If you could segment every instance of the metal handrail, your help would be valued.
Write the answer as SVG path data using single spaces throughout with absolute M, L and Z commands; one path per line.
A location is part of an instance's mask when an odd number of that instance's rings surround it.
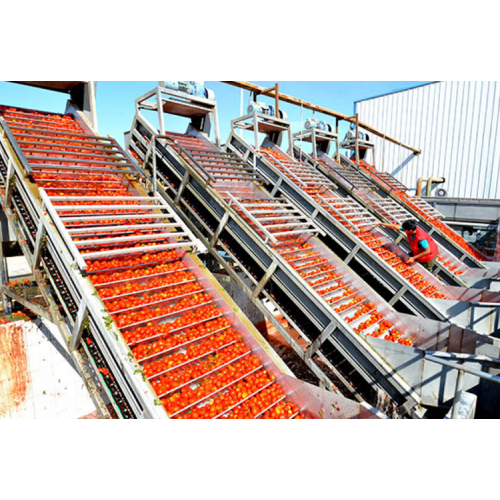
M 129 153 L 123 149 L 113 136 L 109 135 L 108 136 L 108 137 L 122 154 L 128 159 L 136 171 L 139 176 L 144 177 L 144 173 L 143 173 L 134 157 Z
M 192 163 L 204 173 L 210 182 L 216 182 L 215 178 L 194 158 L 188 151 L 175 140 L 169 136 L 164 134 L 154 134 L 151 138 L 151 145 L 156 148 L 157 139 L 163 139 L 169 142 L 172 147 L 179 150 L 187 156 Z
M 33 171 L 24 154 L 19 147 L 15 138 L 9 126 L 4 118 L 0 116 L 0 126 L 3 130 L 4 134 L 7 138 L 9 142 L 11 147 L 14 151 L 19 160 L 27 174 L 29 176 L 33 175 Z
M 261 230 L 264 234 L 266 236 L 265 240 L 266 244 L 268 240 L 274 243 L 278 242 L 275 237 L 251 214 L 247 208 L 242 205 L 229 191 L 225 193 L 231 201 L 237 207 Z
M 77 248 L 70 235 L 64 225 L 44 188 L 39 188 L 40 195 L 48 215 L 54 224 L 72 256 L 74 260 L 82 271 L 87 270 L 87 265 L 81 254 Z

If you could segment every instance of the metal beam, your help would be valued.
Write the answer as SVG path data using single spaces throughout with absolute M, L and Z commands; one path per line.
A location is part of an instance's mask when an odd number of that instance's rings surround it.
M 352 123 L 356 123 L 356 119 L 330 109 L 320 106 L 311 103 L 298 98 L 281 93 L 277 94 L 275 90 L 267 89 L 258 85 L 243 81 L 221 81 L 224 83 L 251 91 L 258 95 L 265 93 L 270 97 L 278 97 L 281 101 L 296 105 L 317 112 Z M 368 131 L 390 142 L 405 148 L 413 152 L 417 155 L 421 153 L 420 149 L 407 145 L 400 141 L 392 137 L 387 135 L 371 126 L 363 122 L 359 122 L 359 126 Z

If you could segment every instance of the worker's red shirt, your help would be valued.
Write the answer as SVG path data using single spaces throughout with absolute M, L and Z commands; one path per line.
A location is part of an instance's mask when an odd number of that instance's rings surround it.
M 438 248 L 435 242 L 429 234 L 424 231 L 419 227 L 417 227 L 415 236 L 412 238 L 411 236 L 408 238 L 410 247 L 413 255 L 417 255 L 422 252 L 420 247 L 419 249 L 418 243 L 423 240 L 425 240 L 429 243 L 430 253 L 427 255 L 418 259 L 417 258 L 418 262 L 423 263 L 430 262 L 437 256 L 438 252 Z

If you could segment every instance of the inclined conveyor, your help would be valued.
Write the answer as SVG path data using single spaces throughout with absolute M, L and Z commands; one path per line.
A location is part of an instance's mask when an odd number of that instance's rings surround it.
M 125 418 L 314 418 L 332 414 L 324 407 L 326 400 L 307 391 L 308 384 L 299 383 L 195 254 L 205 248 L 164 199 L 156 193 L 148 194 L 141 185 L 146 182 L 133 159 L 111 138 L 97 136 L 79 114 L 59 114 L 2 106 L 0 110 L 0 170 L 2 181 L 2 208 L 12 221 L 24 253 L 41 288 L 48 290 L 57 309 L 54 319 L 66 335 L 72 352 L 88 357 L 118 416 Z
M 273 194 L 281 194 L 301 208 L 326 233 L 328 245 L 348 263 L 358 262 L 375 287 L 382 283 L 391 306 L 400 302 L 414 314 L 440 321 L 447 321 L 487 334 L 497 333 L 499 328 L 500 295 L 496 292 L 446 285 L 423 267 L 416 264 L 411 266 L 404 263 L 408 255 L 397 246 L 400 239 L 391 239 L 390 233 L 381 228 L 374 229 L 374 224 L 378 219 L 360 203 L 353 198 L 340 195 L 335 185 L 312 165 L 298 161 L 285 153 L 278 145 L 281 139 L 282 128 L 291 124 L 281 119 L 254 113 L 232 121 L 232 132 L 226 144 L 227 150 L 237 153 L 266 180 L 266 188 Z M 254 127 L 263 121 L 268 132 L 262 145 L 253 146 L 236 132 L 249 123 Z M 273 132 L 270 128 L 276 121 L 279 128 Z
M 346 183 L 346 189 L 358 195 L 369 193 L 377 198 L 388 199 L 394 203 L 388 203 L 388 208 L 398 216 L 397 207 L 403 207 L 405 215 L 409 213 L 420 222 L 422 229 L 431 234 L 438 244 L 470 268 L 489 269 L 482 254 L 440 220 L 443 216 L 421 197 L 407 195 L 408 188 L 387 172 L 379 172 L 364 160 L 359 160 L 359 166 L 340 152 L 336 153 L 336 159 L 328 155 L 329 146 L 324 143 L 319 147 L 315 148 L 316 157 L 313 161 L 319 170 L 335 181 Z M 314 141 L 317 145 L 317 138 L 322 135 L 321 131 L 315 131 Z M 295 147 L 295 153 L 301 154 L 300 148 Z M 300 138 L 303 132 L 299 132 L 294 138 Z
M 127 147 L 148 175 L 150 188 L 156 190 L 183 215 L 183 219 L 232 278 L 267 317 L 323 383 L 332 389 L 339 382 L 355 397 L 378 401 L 389 400 L 393 409 L 401 407 L 415 416 L 422 416 L 419 404 L 439 405 L 445 403 L 449 378 L 423 375 L 431 372 L 413 370 L 424 363 L 424 351 L 451 351 L 465 354 L 464 362 L 473 359 L 478 345 L 488 345 L 496 349 L 497 341 L 492 337 L 447 323 L 398 313 L 317 238 L 326 234 L 316 219 L 316 214 L 310 214 L 295 200 L 261 188 L 269 182 L 255 170 L 251 150 L 241 156 L 220 148 L 209 139 L 210 125 L 216 117 L 216 101 L 169 91 L 160 86 L 136 100 L 136 111 L 131 130 L 127 134 Z M 186 133 L 165 131 L 165 112 L 192 118 Z M 258 131 L 271 133 L 288 128 L 284 120 L 275 127 L 264 117 Z M 282 314 L 293 328 L 286 329 L 268 312 L 270 303 Z M 161 115 L 159 131 L 144 116 L 144 109 Z M 202 105 L 206 110 L 204 114 L 200 111 Z

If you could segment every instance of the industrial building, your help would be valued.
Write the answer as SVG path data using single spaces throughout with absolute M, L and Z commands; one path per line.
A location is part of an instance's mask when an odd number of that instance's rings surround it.
M 5 326 L 0 327 L 1 417 L 193 419 L 271 419 L 498 418 L 500 414 L 500 294 L 498 253 L 464 237 L 464 219 L 457 232 L 434 199 L 412 192 L 415 174 L 429 192 L 460 206 L 463 197 L 499 197 L 495 187 L 454 179 L 455 165 L 472 165 L 491 180 L 496 167 L 497 83 L 438 82 L 406 91 L 357 102 L 354 117 L 280 92 L 278 85 L 268 88 L 241 81 L 222 82 L 249 92 L 251 100 L 247 110 L 232 120 L 229 137 L 220 137 L 217 103 L 225 99 L 197 81 L 162 81 L 131 103 L 135 117 L 126 127 L 125 145 L 96 131 L 96 82 L 69 82 L 17 82 L 68 95 L 67 107 L 57 112 L 16 107 L 0 101 L 1 254 L 0 271 Z M 55 395 L 62 395 L 46 373 L 32 367 L 45 348 L 53 365 L 71 365 L 71 389 L 64 385 L 64 405 Z M 282 108 L 283 102 L 317 113 L 294 130 Z M 19 269 L 12 259 L 23 259 L 22 282 L 11 278 Z M 52 404 L 44 398 L 40 379 L 51 386 Z M 338 137 L 341 121 L 351 126 L 346 137 Z M 38 330 L 50 346 L 31 340 Z M 189 125 L 181 129 L 173 117 L 183 117 Z
M 421 150 L 416 152 L 386 141 L 381 136 L 372 136 L 374 150 L 370 152 L 379 170 L 388 172 L 415 193 L 420 178 L 422 196 L 431 198 L 430 203 L 441 212 L 458 232 L 470 242 L 478 243 L 481 249 L 489 255 L 493 255 L 497 247 L 498 220 L 500 216 L 500 149 L 499 145 L 500 83 L 495 81 L 444 81 L 431 83 L 401 91 L 368 98 L 355 102 L 354 113 L 359 115 L 359 119 Z

